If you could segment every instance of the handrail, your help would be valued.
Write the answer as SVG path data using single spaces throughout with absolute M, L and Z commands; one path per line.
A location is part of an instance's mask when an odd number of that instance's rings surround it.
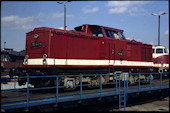
M 55 101 L 53 101 L 54 96 L 50 98 L 52 99 L 48 102 L 56 103 L 73 100 L 77 100 L 77 99 L 81 101 L 86 98 L 97 98 L 105 96 L 116 95 L 120 94 L 120 90 L 118 90 L 118 85 L 120 88 L 120 75 L 118 74 L 109 74 L 111 76 L 115 76 L 116 78 L 115 82 L 106 83 L 102 83 L 102 77 L 108 74 L 84 74 L 86 75 L 81 74 L 79 75 L 59 75 L 39 76 L 28 76 L 16 77 L 18 76 L 12 77 L 1 77 L 1 81 L 4 80 L 14 79 L 14 88 L 10 89 L 5 89 L 1 88 L 1 93 L 6 92 L 6 93 L 9 92 L 9 93 L 17 91 L 26 91 L 27 93 L 26 98 L 27 96 L 26 101 L 21 100 L 23 101 L 13 102 L 16 103 L 18 104 L 16 105 L 12 107 L 11 102 L 3 102 L 2 100 L 2 109 L 8 109 L 17 107 L 21 106 L 21 104 L 19 104 L 17 103 L 21 103 L 25 102 L 25 104 L 22 104 L 23 107 L 26 103 L 26 106 L 24 106 L 28 109 L 29 107 L 33 105 L 39 101 L 46 99 L 46 98 L 35 99 L 31 99 L 30 96 L 30 91 L 42 90 L 47 89 L 56 89 L 55 94 Z M 126 81 L 127 87 L 125 92 L 128 94 L 129 93 L 145 91 L 151 91 L 156 89 L 161 90 L 165 88 L 169 88 L 169 81 L 168 84 L 164 84 L 163 81 L 169 80 L 169 78 L 163 78 L 164 73 L 165 74 L 170 74 L 166 72 L 162 73 L 130 73 L 126 76 L 132 75 L 136 75 L 138 76 L 138 80 L 134 82 L 134 83 L 138 84 L 136 86 L 134 85 L 129 85 L 130 82 L 129 81 L 128 76 L 126 80 L 124 75 L 124 81 Z M 63 92 L 59 92 L 59 89 L 66 87 L 67 86 L 60 86 L 59 83 L 59 78 L 61 78 L 62 77 L 80 77 L 80 84 L 76 85 L 75 86 L 75 87 L 79 87 L 79 93 L 77 94 L 71 93 L 71 95 L 62 95 Z M 55 86 L 47 87 L 35 88 L 31 88 L 29 87 L 30 79 L 33 78 L 43 78 L 45 77 L 54 77 L 56 80 L 56 84 Z M 98 76 L 100 79 L 99 83 L 97 85 L 99 85 L 99 87 L 95 89 L 97 91 L 89 90 L 91 91 L 85 90 L 82 88 L 85 86 L 91 85 L 95 85 L 97 84 L 83 84 L 82 80 L 84 76 L 85 77 L 90 77 L 92 76 Z M 17 81 L 18 78 L 27 79 L 27 84 L 25 89 L 18 89 L 16 85 Z M 145 75 L 145 74 L 149 75 L 149 81 L 147 80 L 141 80 L 141 75 Z M 152 80 L 152 76 L 157 76 L 159 75 L 159 78 L 154 80 Z M 147 87 L 141 87 L 144 86 L 142 83 L 144 82 L 148 82 Z M 110 85 L 111 87 L 108 88 L 104 86 L 106 85 Z M 156 82 L 160 83 L 156 85 L 155 84 Z M 44 103 L 40 103 L 38 104 L 42 104 Z M 121 87 L 125 87 L 125 84 L 124 86 Z M 87 91 L 89 92 L 84 92 Z

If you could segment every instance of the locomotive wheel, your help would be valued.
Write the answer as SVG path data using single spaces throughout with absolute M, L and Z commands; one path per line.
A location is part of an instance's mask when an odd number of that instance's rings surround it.
M 100 86 L 100 77 L 99 76 L 97 77 L 91 77 L 91 79 L 89 83 L 88 88 L 96 88 Z
M 106 75 L 103 77 L 103 79 L 102 79 L 102 83 L 108 83 L 109 82 L 109 77 L 110 77 L 110 75 Z M 103 80 L 103 79 L 105 79 Z M 104 81 L 104 82 L 103 81 Z
M 19 86 L 24 85 L 25 85 L 27 81 L 25 80 L 27 79 L 20 79 L 22 78 L 18 79 L 18 82 Z
M 91 89 L 96 88 L 97 88 L 101 85 L 89 85 L 88 88 L 93 88 Z
M 35 88 L 48 87 L 55 86 L 54 80 L 55 81 L 54 79 L 50 78 L 46 79 L 48 78 L 37 78 L 35 79 L 30 79 L 30 84 L 33 84 Z
M 71 88 L 63 88 L 64 91 L 68 91 L 75 90 L 77 88 L 75 87 Z
M 128 79 L 130 85 L 136 84 L 134 83 L 136 82 L 134 77 L 131 75 L 130 75 Z

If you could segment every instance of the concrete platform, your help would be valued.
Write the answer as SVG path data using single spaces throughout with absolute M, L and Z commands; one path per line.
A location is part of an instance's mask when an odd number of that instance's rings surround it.
M 136 105 L 128 107 L 126 107 L 126 111 L 162 111 L 166 112 L 169 111 L 169 97 L 164 98 L 163 100 L 159 100 L 148 103 L 145 103 L 140 105 Z

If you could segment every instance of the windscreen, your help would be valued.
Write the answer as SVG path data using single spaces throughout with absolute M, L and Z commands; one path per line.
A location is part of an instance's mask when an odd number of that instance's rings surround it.
M 94 36 L 103 37 L 103 33 L 102 32 L 101 27 L 97 26 L 89 26 L 91 31 L 93 35 Z

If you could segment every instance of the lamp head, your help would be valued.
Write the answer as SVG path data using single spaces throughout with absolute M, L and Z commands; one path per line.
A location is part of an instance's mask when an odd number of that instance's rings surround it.
M 161 12 L 161 15 L 165 15 L 166 13 L 167 12 L 163 12 L 162 14 Z
M 61 1 L 57 2 L 57 3 L 62 4 L 64 2 L 59 2 Z
M 151 14 L 155 16 L 159 14 L 153 13 Z

